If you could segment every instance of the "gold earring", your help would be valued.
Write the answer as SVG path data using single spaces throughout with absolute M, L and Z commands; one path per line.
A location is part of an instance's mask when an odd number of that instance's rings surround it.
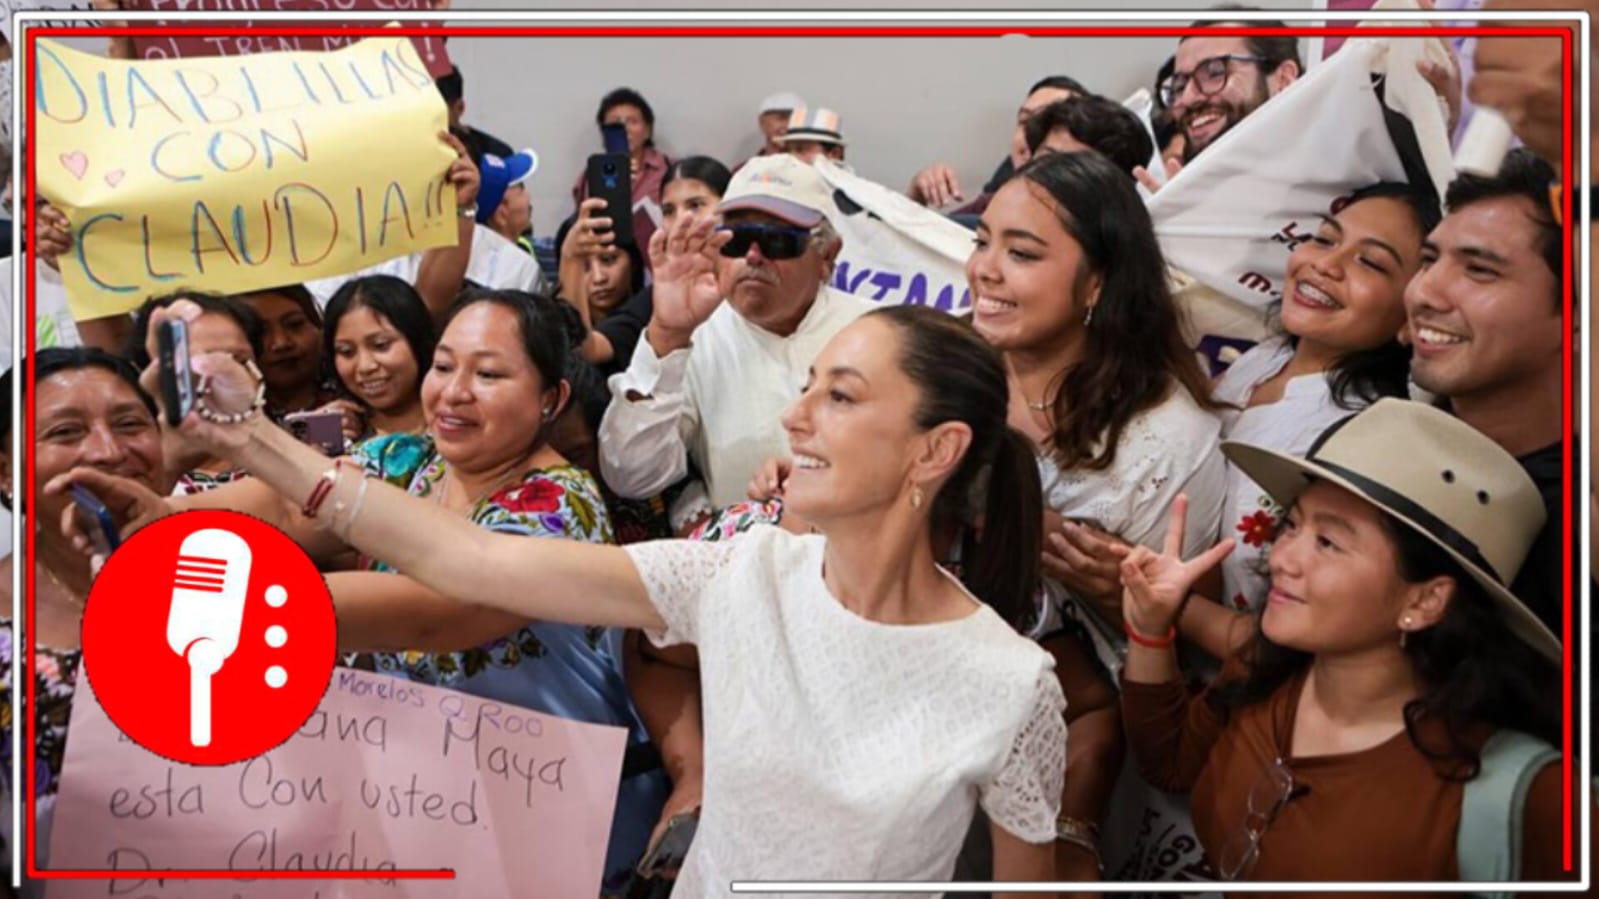
M 923 494 L 921 488 L 917 486 L 912 489 L 911 502 L 913 509 L 919 510 L 922 505 L 923 499 Z

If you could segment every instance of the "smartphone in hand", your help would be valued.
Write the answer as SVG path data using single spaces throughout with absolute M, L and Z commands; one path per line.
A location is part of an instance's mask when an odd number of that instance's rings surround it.
M 607 153 L 591 155 L 588 160 L 586 179 L 588 196 L 606 199 L 605 215 L 612 220 L 612 231 L 616 244 L 633 244 L 630 160 L 626 153 L 619 154 Z
M 685 860 L 697 829 L 700 811 L 696 810 L 673 816 L 659 841 L 648 851 L 638 867 L 639 873 L 648 877 L 665 876 L 673 878 Z
M 601 128 L 605 153 L 610 154 L 629 155 L 630 151 L 626 132 L 626 128 L 622 123 L 605 123 Z
M 296 439 L 316 448 L 327 456 L 338 456 L 344 453 L 343 414 L 336 410 L 299 412 L 290 414 L 284 417 L 285 426 Z
M 120 533 L 107 507 L 94 493 L 75 483 L 70 489 L 74 505 L 74 514 L 78 528 L 84 532 L 93 544 L 97 553 L 104 557 L 109 556 L 121 543 Z
M 190 360 L 186 323 L 180 320 L 167 320 L 159 326 L 157 336 L 160 390 L 168 424 L 177 428 L 195 406 L 196 396 Z

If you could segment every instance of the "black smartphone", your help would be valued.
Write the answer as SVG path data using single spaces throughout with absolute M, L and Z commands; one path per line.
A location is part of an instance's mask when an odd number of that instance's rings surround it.
M 78 527 L 87 535 L 100 555 L 109 556 L 121 543 L 119 531 L 108 509 L 95 494 L 80 485 L 74 484 L 70 488 L 74 504 L 74 513 Z
M 629 146 L 625 126 L 620 123 L 608 123 L 601 126 L 604 150 L 608 154 L 629 155 Z
M 159 381 L 168 424 L 174 427 L 180 425 L 194 407 L 196 398 L 190 362 L 186 323 L 180 320 L 169 320 L 160 325 L 157 334 L 159 362 Z
M 630 159 L 626 153 L 619 154 L 607 153 L 591 155 L 588 159 L 586 181 L 589 196 L 606 199 L 606 206 L 603 214 L 611 219 L 615 244 L 633 244 Z
M 340 456 L 344 452 L 343 414 L 336 410 L 299 412 L 290 414 L 284 417 L 285 426 L 295 438 L 318 449 L 326 456 Z
M 646 854 L 639 864 L 638 869 L 639 874 L 648 877 L 664 876 L 673 877 L 682 866 L 694 837 L 699 819 L 699 810 L 674 816 L 660 839 Z

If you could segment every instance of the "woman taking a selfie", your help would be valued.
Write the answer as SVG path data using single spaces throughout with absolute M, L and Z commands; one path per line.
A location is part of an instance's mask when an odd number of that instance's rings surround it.
M 250 412 L 255 380 L 225 357 L 195 360 L 207 379 L 210 413 L 250 415 L 243 424 L 223 425 L 191 415 L 182 433 L 207 447 L 237 458 L 298 504 L 326 477 L 335 483 L 314 512 L 317 523 L 377 557 L 402 559 L 419 582 L 522 617 L 646 629 L 658 644 L 698 643 L 705 672 L 705 800 L 699 830 L 676 889 L 681 897 L 711 895 L 735 877 L 786 876 L 918 880 L 947 878 L 978 801 L 993 821 L 995 876 L 1005 880 L 1050 880 L 1066 739 L 1060 691 L 1047 654 L 1003 622 L 1015 607 L 1030 601 L 1038 556 L 1036 470 L 1029 445 L 1004 424 L 1007 388 L 999 357 L 962 323 L 930 308 L 902 307 L 873 311 L 838 334 L 817 358 L 811 382 L 783 419 L 801 466 L 788 483 L 787 501 L 820 532 L 802 537 L 767 528 L 726 544 L 661 541 L 620 548 L 573 542 L 527 541 L 483 532 L 424 501 L 338 468 Z M 931 534 L 979 515 L 988 525 L 965 558 L 966 587 L 935 565 Z M 730 235 L 704 220 L 678 223 L 686 250 L 711 260 Z M 794 752 L 793 735 L 803 729 L 827 752 Z M 681 283 L 682 291 L 715 291 L 714 283 Z M 985 492 L 972 487 L 986 469 Z
M 568 402 L 565 337 L 554 300 L 513 291 L 473 291 L 451 306 L 419 393 L 426 433 L 396 433 L 364 441 L 335 466 L 398 487 L 455 524 L 516 537 L 567 538 L 560 541 L 517 539 L 516 544 L 610 543 L 611 526 L 594 478 L 564 459 L 548 442 L 548 426 Z M 326 575 L 338 615 L 340 648 L 359 653 L 350 664 L 575 720 L 624 728 L 630 733 L 604 877 L 606 889 L 620 889 L 641 854 L 667 794 L 665 778 L 632 708 L 621 666 L 621 631 L 546 620 L 478 605 L 466 589 L 431 590 L 399 572 L 407 570 L 363 555 L 358 570 Z M 163 502 L 151 492 L 94 471 L 76 476 L 123 508 L 136 507 L 137 525 L 174 511 L 204 507 L 248 512 L 280 528 L 318 559 L 336 558 L 346 546 L 302 515 L 300 509 L 253 477 L 189 500 Z

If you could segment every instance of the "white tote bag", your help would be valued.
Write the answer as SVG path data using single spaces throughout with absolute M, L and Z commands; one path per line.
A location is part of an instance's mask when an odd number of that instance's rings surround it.
M 1148 203 L 1168 264 L 1209 290 L 1181 290 L 1192 343 L 1214 363 L 1222 347 L 1240 348 L 1265 336 L 1268 307 L 1281 298 L 1286 265 L 1292 249 L 1315 232 L 1320 214 L 1331 214 L 1349 192 L 1382 179 L 1432 186 L 1440 198 L 1453 175 L 1445 116 L 1433 90 L 1415 69 L 1429 39 L 1359 39 L 1349 40 L 1333 56 L 1247 117 L 1172 178 Z
M 854 174 L 820 157 L 813 164 L 835 191 L 835 207 L 828 216 L 843 241 L 831 283 L 834 288 L 884 304 L 921 304 L 953 313 L 965 313 L 971 305 L 964 268 L 975 238 L 974 233 L 939 213 L 920 206 L 895 191 Z

